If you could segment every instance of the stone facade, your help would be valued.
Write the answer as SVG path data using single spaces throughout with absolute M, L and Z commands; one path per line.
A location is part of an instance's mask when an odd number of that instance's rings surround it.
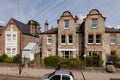
M 86 18 L 85 17 L 83 21 L 80 25 L 78 22 L 78 20 L 77 16 L 74 17 L 69 11 L 65 11 L 57 22 L 58 23 L 58 27 L 57 28 L 53 28 L 53 30 L 49 30 L 41 33 L 40 38 L 40 39 L 42 38 L 41 42 L 40 42 L 42 46 L 42 55 L 43 53 L 45 58 L 46 57 L 47 51 L 48 49 L 52 49 L 52 55 L 58 55 L 62 57 L 69 58 L 76 58 L 78 54 L 79 57 L 83 57 L 83 55 L 87 55 L 89 56 L 94 55 L 94 53 L 100 54 L 101 55 L 103 60 L 104 60 L 104 64 L 105 64 L 107 57 L 107 56 L 112 54 L 112 52 L 114 52 L 118 54 L 120 54 L 120 34 L 120 30 L 118 29 L 111 28 L 107 28 L 105 25 L 106 18 L 102 16 L 102 14 L 96 9 L 94 9 L 90 11 Z M 46 44 L 47 40 L 47 37 L 50 35 L 52 35 L 52 43 L 50 46 Z M 48 27 L 48 24 L 47 25 Z

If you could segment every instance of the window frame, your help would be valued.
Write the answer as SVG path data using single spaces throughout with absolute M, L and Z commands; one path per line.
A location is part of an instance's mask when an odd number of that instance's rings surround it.
M 68 20 L 64 20 L 64 29 L 69 29 L 70 25 L 70 21 Z
M 52 36 L 48 36 L 47 39 L 47 44 L 52 44 Z
M 94 44 L 94 35 L 92 34 L 88 34 L 88 44 Z M 92 38 L 89 37 L 92 36 Z M 93 42 L 90 42 L 91 41 Z
M 6 37 L 8 42 L 11 41 L 11 34 L 6 34 Z
M 61 44 L 64 45 L 66 44 L 66 35 L 61 35 Z M 64 37 L 63 38 L 63 36 L 64 36 Z
M 116 43 L 116 35 L 110 35 L 110 46 L 111 45 L 115 45 Z M 113 41 L 111 41 L 111 40 L 115 40 Z M 112 39 L 111 38 L 112 36 Z M 113 37 L 114 37 L 114 38 L 113 39 Z
M 97 28 L 98 26 L 98 19 L 96 18 L 92 18 L 91 20 L 91 24 L 92 28 Z
M 52 50 L 47 50 L 47 56 L 48 58 L 51 54 L 52 56 Z
M 68 45 L 73 45 L 73 35 L 68 35 Z M 71 38 L 70 39 L 70 37 L 71 37 Z M 70 43 L 70 41 L 71 41 L 71 42 Z
M 96 40 L 96 44 L 102 44 L 102 35 L 100 34 L 96 34 Z M 98 39 L 97 37 L 98 35 L 99 37 Z M 97 43 L 97 41 L 98 41 L 98 42 Z M 99 41 L 100 41 L 100 42 L 99 43 Z

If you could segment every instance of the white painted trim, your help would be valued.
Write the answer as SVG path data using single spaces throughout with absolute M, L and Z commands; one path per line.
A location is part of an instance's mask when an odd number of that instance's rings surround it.
M 75 49 L 58 49 L 58 51 L 78 51 Z

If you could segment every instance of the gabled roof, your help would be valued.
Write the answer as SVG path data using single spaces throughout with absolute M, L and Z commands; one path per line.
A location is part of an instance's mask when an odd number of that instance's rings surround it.
M 58 32 L 58 27 L 54 28 L 51 28 L 50 30 L 40 33 L 41 34 L 57 34 Z
M 24 34 L 31 34 L 30 31 L 30 26 L 19 21 L 15 19 L 11 18 L 11 20 L 13 20 L 20 31 Z
M 105 32 L 108 33 L 120 33 L 120 30 L 118 29 L 105 27 Z

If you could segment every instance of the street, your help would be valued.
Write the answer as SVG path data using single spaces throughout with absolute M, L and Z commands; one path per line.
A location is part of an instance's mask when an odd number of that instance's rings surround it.
M 28 77 L 18 76 L 14 76 L 4 75 L 0 75 L 0 80 L 41 80 L 38 78 Z

